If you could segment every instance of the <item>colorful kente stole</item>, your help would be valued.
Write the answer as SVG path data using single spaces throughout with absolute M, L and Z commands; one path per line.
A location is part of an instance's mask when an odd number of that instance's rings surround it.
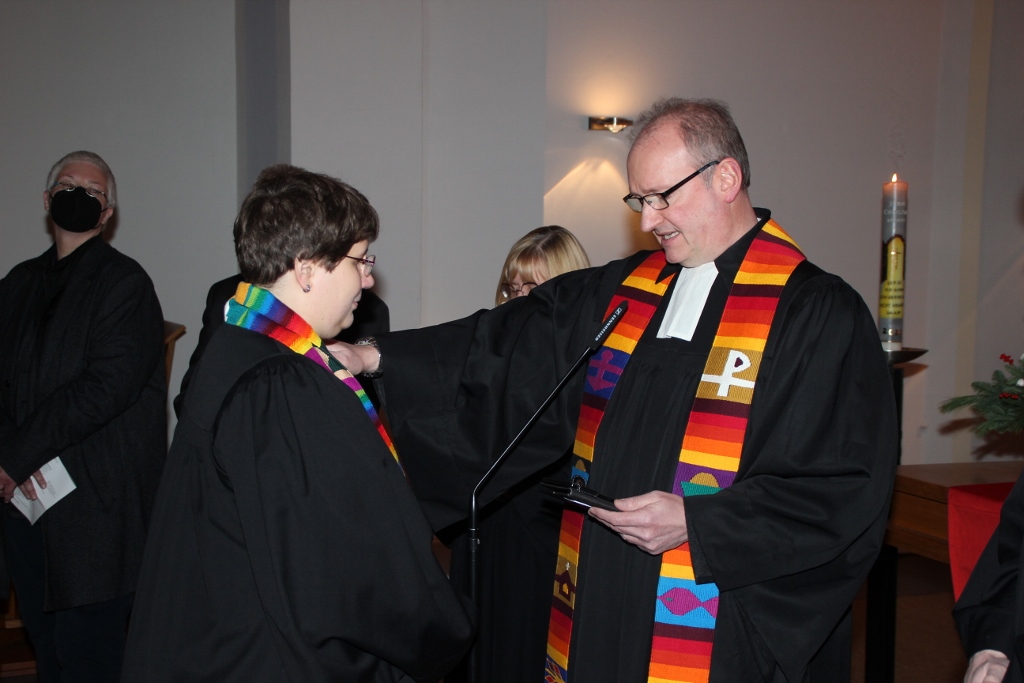
M 342 364 L 327 351 L 322 340 L 309 324 L 280 301 L 269 291 L 242 281 L 239 285 L 234 297 L 228 303 L 226 322 L 270 337 L 283 344 L 293 351 L 310 359 L 333 374 L 354 392 L 395 460 L 401 466 L 397 452 L 390 437 L 368 397 L 356 378 L 344 368 Z
M 804 257 L 793 240 L 773 221 L 768 221 L 752 242 L 735 276 L 687 423 L 671 492 L 683 496 L 711 494 L 732 484 L 738 469 L 748 416 L 761 359 L 781 293 L 792 272 Z M 709 673 L 719 591 L 713 583 L 696 585 L 688 542 L 663 554 L 656 601 L 654 629 L 648 683 L 678 682 L 707 683 Z M 624 299 L 630 302 L 625 317 L 590 361 L 574 448 L 573 475 L 588 481 L 595 439 L 611 395 L 634 349 L 654 315 L 674 276 L 656 281 L 666 262 L 663 252 L 654 252 L 624 280 L 608 305 L 608 313 Z M 569 650 L 584 514 L 566 509 L 563 514 L 549 631 L 545 683 L 568 683 Z

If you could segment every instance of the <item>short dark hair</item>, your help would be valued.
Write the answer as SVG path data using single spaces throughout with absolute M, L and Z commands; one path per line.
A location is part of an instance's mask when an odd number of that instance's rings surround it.
M 373 241 L 378 236 L 379 222 L 378 214 L 361 193 L 338 179 L 282 163 L 263 170 L 242 205 L 234 225 L 235 250 L 241 275 L 245 281 L 261 286 L 271 284 L 293 268 L 296 259 L 307 259 L 321 264 L 330 271 L 346 256 L 354 244 L 364 240 Z
M 730 157 L 739 163 L 742 174 L 742 189 L 750 187 L 750 166 L 744 142 L 727 106 L 720 101 L 709 99 L 686 99 L 674 97 L 659 100 L 638 117 L 632 128 L 631 134 L 634 146 L 644 138 L 645 131 L 664 121 L 670 121 L 677 124 L 679 132 L 695 164 L 699 167 L 713 161 Z M 710 187 L 712 175 L 704 174 L 704 183 Z

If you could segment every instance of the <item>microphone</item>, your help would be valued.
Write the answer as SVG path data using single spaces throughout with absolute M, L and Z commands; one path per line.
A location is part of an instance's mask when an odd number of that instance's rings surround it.
M 468 519 L 469 565 L 470 598 L 474 605 L 479 605 L 478 564 L 479 529 L 478 510 L 478 499 L 479 493 L 527 432 L 534 424 L 588 357 L 599 349 L 628 309 L 628 301 L 623 300 L 609 315 L 603 322 L 597 334 L 577 360 L 561 379 L 538 409 L 522 428 L 475 486 L 471 496 Z M 470 683 L 477 681 L 478 665 L 475 645 L 471 653 L 469 672 Z
M 609 315 L 603 323 L 598 333 L 592 342 L 589 348 L 590 353 L 595 352 L 599 349 L 628 309 L 628 300 L 623 300 Z

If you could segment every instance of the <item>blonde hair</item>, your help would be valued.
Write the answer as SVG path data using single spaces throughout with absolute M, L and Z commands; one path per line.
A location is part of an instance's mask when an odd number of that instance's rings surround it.
M 529 232 L 512 246 L 502 269 L 495 296 L 495 306 L 505 302 L 502 292 L 502 284 L 512 282 L 518 274 L 522 282 L 532 282 L 540 284 L 553 277 L 571 271 L 591 267 L 586 253 L 576 237 L 568 230 L 561 226 L 553 225 L 538 228 Z

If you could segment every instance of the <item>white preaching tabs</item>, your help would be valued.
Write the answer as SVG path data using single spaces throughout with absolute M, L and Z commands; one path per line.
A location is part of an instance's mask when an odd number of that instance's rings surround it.
M 691 341 L 718 271 L 713 261 L 693 268 L 682 268 L 677 277 L 677 281 L 657 335 L 658 338 L 677 338 L 687 341 Z
M 11 501 L 33 525 L 47 510 L 77 487 L 58 456 L 42 466 L 39 470 L 46 482 L 46 489 L 42 488 L 32 479 L 37 496 L 37 500 L 29 500 L 22 492 L 20 488 L 16 488 Z

